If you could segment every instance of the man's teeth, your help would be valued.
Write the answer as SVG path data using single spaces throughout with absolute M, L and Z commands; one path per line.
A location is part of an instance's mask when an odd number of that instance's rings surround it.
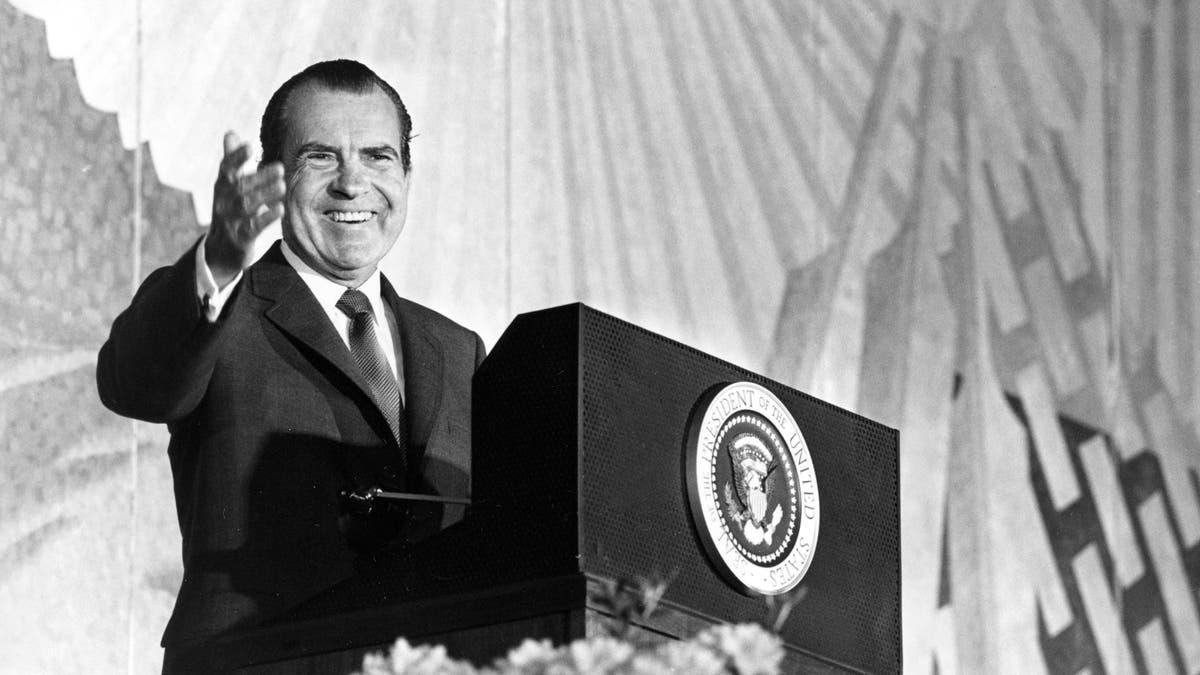
M 326 214 L 332 219 L 337 222 L 362 222 L 371 218 L 373 213 L 369 211 L 343 212 L 344 211 L 331 211 Z

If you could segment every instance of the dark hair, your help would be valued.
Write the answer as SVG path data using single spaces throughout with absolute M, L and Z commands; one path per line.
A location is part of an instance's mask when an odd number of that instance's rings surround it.
M 313 64 L 289 79 L 272 95 L 263 114 L 260 131 L 260 139 L 263 153 L 261 164 L 282 160 L 283 146 L 286 135 L 288 99 L 294 90 L 308 84 L 335 91 L 367 95 L 375 86 L 381 89 L 393 103 L 397 112 L 400 126 L 400 159 L 403 170 L 407 173 L 411 168 L 409 143 L 411 138 L 411 120 L 403 101 L 393 87 L 365 65 L 353 60 L 340 59 Z

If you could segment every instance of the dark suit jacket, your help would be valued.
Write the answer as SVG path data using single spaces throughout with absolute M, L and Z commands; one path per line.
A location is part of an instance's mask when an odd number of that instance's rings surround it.
M 471 378 L 485 351 L 479 336 L 431 310 L 399 297 L 384 278 L 381 291 L 399 323 L 398 341 L 404 364 L 409 466 L 407 477 L 398 471 L 399 448 L 349 352 L 317 302 L 276 245 L 247 272 L 215 323 L 205 321 L 196 298 L 194 248 L 171 267 L 156 270 L 142 285 L 130 306 L 117 318 L 99 355 L 97 377 L 102 402 L 118 414 L 168 425 L 176 505 L 183 541 L 184 579 L 163 640 L 164 646 L 190 646 L 234 627 L 257 624 L 350 576 L 360 550 L 346 541 L 346 517 L 338 499 L 339 490 L 377 486 L 458 496 L 469 494 Z M 435 507 L 409 514 L 399 539 L 418 538 L 447 525 L 455 516 Z

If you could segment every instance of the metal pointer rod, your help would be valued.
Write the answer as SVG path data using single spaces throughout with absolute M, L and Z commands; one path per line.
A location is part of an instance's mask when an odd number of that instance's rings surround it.
M 472 500 L 466 498 L 450 497 L 412 493 L 386 491 L 380 488 L 376 487 L 368 490 L 369 497 L 374 498 L 401 501 L 415 501 L 470 505 Z

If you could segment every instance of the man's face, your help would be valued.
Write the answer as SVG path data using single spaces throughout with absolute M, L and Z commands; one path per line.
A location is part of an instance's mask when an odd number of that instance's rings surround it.
M 290 247 L 305 263 L 330 279 L 356 287 L 373 272 L 381 258 L 390 250 L 405 225 L 409 177 L 400 164 L 400 120 L 391 99 L 377 88 L 364 95 L 306 85 L 291 93 L 288 101 L 287 130 L 282 150 L 287 188 L 282 234 Z

